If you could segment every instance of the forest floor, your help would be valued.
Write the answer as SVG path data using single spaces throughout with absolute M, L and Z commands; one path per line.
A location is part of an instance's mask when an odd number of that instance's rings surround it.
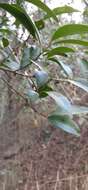
M 15 142 L 15 146 L 10 147 L 12 146 L 9 145 L 7 146 L 8 150 L 4 149 L 4 151 L 2 155 L 1 156 L 0 163 L 0 167 L 1 171 L 0 178 L 1 181 L 0 190 L 56 190 L 88 190 L 88 125 L 84 125 L 82 129 L 80 138 L 73 137 L 72 135 L 69 135 L 58 129 L 54 129 L 53 130 L 51 126 L 48 127 L 48 131 L 45 135 L 45 133 L 43 130 L 37 129 L 36 132 L 36 136 L 34 140 L 35 141 L 30 144 L 26 144 L 23 148 L 23 146 L 19 146 L 19 142 Z M 50 132 L 51 134 L 49 138 L 49 136 Z

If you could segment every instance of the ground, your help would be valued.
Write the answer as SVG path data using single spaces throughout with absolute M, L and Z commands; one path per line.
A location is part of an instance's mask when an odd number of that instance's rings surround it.
M 12 123 L 8 126 L 9 130 L 7 130 L 7 137 L 4 136 L 3 139 L 0 134 L 0 182 L 1 182 L 0 186 L 0 190 L 58 190 L 88 190 L 88 130 L 87 119 L 85 119 L 81 127 L 81 136 L 78 138 L 68 134 L 58 129 L 53 128 L 52 126 L 42 127 L 33 128 L 25 125 L 25 129 L 19 129 L 18 123 L 20 122 L 18 120 Z M 2 136 L 6 131 L 6 124 L 3 128 Z M 23 127 L 22 125 L 21 123 L 21 127 Z

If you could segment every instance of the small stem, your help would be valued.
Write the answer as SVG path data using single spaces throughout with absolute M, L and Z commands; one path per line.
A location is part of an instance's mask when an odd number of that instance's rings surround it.
M 2 67 L 1 69 L 0 67 L 0 71 L 1 70 L 5 72 L 10 72 L 16 75 L 16 74 L 24 77 L 29 78 L 30 77 L 31 79 L 32 75 L 25 74 L 20 72 L 14 71 L 7 69 L 6 69 Z
M 32 85 L 33 85 L 33 88 L 34 86 L 37 92 L 37 88 L 32 78 L 33 76 L 26 73 L 26 74 L 15 71 L 12 71 L 8 69 L 0 68 L 0 70 L 4 71 L 7 75 L 7 72 L 10 72 L 16 75 L 16 74 L 23 77 L 27 78 L 29 83 Z
M 34 106 L 31 101 L 30 103 L 31 107 L 34 111 L 36 113 L 39 115 L 40 115 L 45 118 L 46 118 L 48 117 L 44 114 L 39 112 L 38 111 Z
M 55 79 L 57 78 L 52 78 L 54 79 L 50 79 L 56 82 L 70 82 L 70 79 L 65 79 L 61 78 Z
M 51 47 L 52 40 L 50 40 L 48 45 L 47 48 L 47 50 L 50 46 Z
M 42 68 L 39 64 L 32 60 L 30 61 L 41 70 L 42 70 Z

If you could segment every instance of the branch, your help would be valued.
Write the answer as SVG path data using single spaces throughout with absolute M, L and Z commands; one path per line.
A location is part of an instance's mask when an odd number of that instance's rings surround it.
M 8 81 L 3 78 L 0 78 L 0 79 L 4 81 L 4 83 L 5 83 L 11 88 L 9 89 L 13 91 L 23 99 L 25 99 L 23 100 L 27 102 L 27 99 L 19 92 L 10 84 L 9 83 Z
M 4 71 L 5 73 L 6 71 L 14 74 L 15 76 L 16 74 L 27 78 L 28 78 L 31 77 L 29 78 L 33 77 L 33 76 L 26 73 L 26 74 L 16 71 L 13 71 L 9 69 L 6 69 L 2 67 L 0 67 L 0 70 Z
M 85 4 L 88 8 L 88 2 L 85 0 L 84 1 Z

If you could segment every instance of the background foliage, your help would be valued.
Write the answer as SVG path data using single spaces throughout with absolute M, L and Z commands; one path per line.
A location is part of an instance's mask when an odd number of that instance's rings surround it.
M 67 85 L 70 84 L 82 89 L 88 93 L 88 62 L 85 56 L 88 52 L 87 53 L 88 40 L 87 42 L 88 25 L 81 23 L 75 24 L 74 22 L 62 24 L 60 22 L 60 17 L 62 14 L 78 12 L 80 11 L 68 6 L 58 7 L 52 10 L 44 3 L 39 0 L 22 0 L 24 1 L 17 0 L 16 2 L 6 3 L 0 3 L 1 12 L 0 27 L 0 70 L 5 73 L 4 77 L 1 72 L 0 80 L 5 82 L 9 87 L 9 89 L 15 92 L 17 97 L 19 97 L 24 100 L 24 105 L 31 107 L 37 114 L 41 114 L 43 117 L 47 117 L 43 114 L 45 113 L 41 113 L 36 110 L 36 103 L 38 103 L 49 97 L 50 99 L 54 100 L 55 105 L 48 117 L 49 122 L 54 126 L 62 129 L 65 131 L 78 136 L 80 135 L 80 129 L 78 125 L 73 120 L 74 115 L 82 115 L 88 113 L 88 108 L 83 106 L 74 105 L 67 96 L 67 94 L 57 90 L 56 85 L 57 83 L 63 87 L 63 84 Z M 81 75 L 74 75 L 71 64 L 67 64 L 67 60 L 71 60 L 71 56 L 77 56 L 82 50 L 82 56 L 79 57 L 80 68 L 81 70 Z M 41 12 L 41 18 L 36 19 L 36 16 L 29 15 L 29 14 L 26 10 L 26 6 L 25 1 L 30 7 L 30 3 L 37 6 L 40 15 Z M 9 79 L 12 74 L 21 86 L 22 90 L 16 88 L 10 84 L 10 80 L 6 79 L 8 74 Z M 49 70 L 57 64 L 58 70 L 58 75 L 54 74 L 53 76 Z M 85 9 L 83 15 L 86 19 L 87 16 L 87 9 Z M 50 33 L 47 29 L 51 27 Z M 8 13 L 13 16 L 13 17 L 9 17 Z M 14 17 L 15 19 L 9 20 Z M 77 64 L 74 65 L 77 67 Z M 44 41 L 46 37 L 46 41 Z

